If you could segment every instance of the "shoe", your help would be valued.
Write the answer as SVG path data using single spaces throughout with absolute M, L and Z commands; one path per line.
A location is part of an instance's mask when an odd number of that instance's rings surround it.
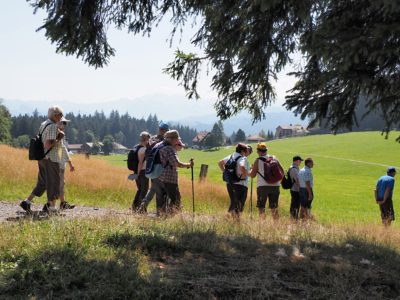
M 57 212 L 56 208 L 52 207 L 47 203 L 43 206 L 42 211 L 43 213 L 52 214 L 56 214 Z
M 32 213 L 31 206 L 26 200 L 24 200 L 20 203 L 20 207 L 28 214 L 31 214 Z
M 137 213 L 142 214 L 146 214 L 147 212 L 147 208 L 146 204 L 142 203 L 138 209 L 137 208 Z
M 72 205 L 67 202 L 64 202 L 60 203 L 60 210 L 71 209 L 75 208 L 75 205 Z

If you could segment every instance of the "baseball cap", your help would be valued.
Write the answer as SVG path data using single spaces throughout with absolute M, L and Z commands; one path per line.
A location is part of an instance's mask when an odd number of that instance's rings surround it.
M 268 149 L 266 144 L 262 142 L 263 143 L 258 143 L 257 146 L 256 150 L 257 149 L 259 151 L 267 151 Z
M 293 157 L 293 161 L 297 161 L 298 160 L 303 161 L 303 159 L 299 156 L 297 155 Z
M 169 130 L 169 125 L 167 123 L 161 122 L 160 121 L 159 128 L 160 129 Z
M 395 174 L 396 170 L 395 167 L 392 166 L 388 167 L 387 172 L 388 173 L 393 173 L 394 172 Z

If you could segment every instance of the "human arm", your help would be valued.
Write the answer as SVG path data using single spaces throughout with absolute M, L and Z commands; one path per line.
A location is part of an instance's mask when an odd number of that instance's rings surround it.
M 224 172 L 225 168 L 225 165 L 226 163 L 224 159 L 223 159 L 219 161 L 218 164 L 219 167 L 222 172 Z
M 257 175 L 258 171 L 258 160 L 256 159 L 253 164 L 251 170 L 249 174 L 250 177 L 253 178 Z
M 377 202 L 382 205 L 383 204 L 385 203 L 390 196 L 392 190 L 391 187 L 387 186 L 385 190 L 384 196 L 382 201 L 378 202 L 380 201 Z
M 194 160 L 192 159 L 188 162 L 190 163 L 183 163 L 179 161 L 179 158 L 178 161 L 178 167 L 183 168 L 189 168 L 193 166 L 194 166 Z
M 138 151 L 138 169 L 137 173 L 140 173 L 141 169 L 142 170 L 144 162 L 145 156 L 145 149 L 147 148 L 143 147 Z
M 71 160 L 69 160 L 68 163 L 70 168 L 70 172 L 74 172 L 75 170 L 75 168 Z
M 308 194 L 308 201 L 311 201 L 313 198 L 312 190 L 311 186 L 311 182 L 310 181 L 306 181 L 305 183 Z

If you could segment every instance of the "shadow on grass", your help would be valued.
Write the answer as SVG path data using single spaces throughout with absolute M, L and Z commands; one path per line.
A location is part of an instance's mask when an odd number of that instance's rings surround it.
M 95 245 L 102 251 L 112 250 L 108 260 L 91 259 L 95 254 L 77 246 L 65 245 L 63 249 L 43 247 L 43 252 L 29 255 L 12 255 L 1 257 L 0 272 L 0 298 L 17 299 L 21 298 L 56 299 L 189 299 L 235 299 L 250 298 L 265 299 L 296 298 L 329 299 L 366 298 L 387 299 L 400 297 L 400 259 L 398 253 L 388 248 L 355 240 L 349 240 L 339 245 L 333 245 L 326 242 L 311 242 L 306 240 L 295 243 L 265 243 L 248 235 L 230 236 L 219 235 L 212 230 L 206 231 L 172 232 L 167 229 L 146 232 L 140 231 L 134 234 L 128 232 L 116 233 L 106 236 L 102 245 Z M 142 257 L 147 257 L 149 271 L 144 276 L 139 264 L 146 260 Z
M 117 233 L 107 238 L 105 244 L 126 251 L 139 251 L 147 255 L 154 264 L 162 263 L 164 271 L 164 283 L 175 288 L 176 292 L 175 297 L 182 298 L 222 298 L 226 299 L 241 298 L 317 298 L 321 299 L 368 298 L 390 299 L 400 297 L 400 256 L 394 251 L 384 247 L 353 240 L 349 240 L 340 246 L 322 242 L 302 242 L 296 245 L 274 243 L 266 244 L 249 236 L 221 236 L 211 231 L 176 234 L 172 237 L 149 234 L 132 235 L 128 233 Z

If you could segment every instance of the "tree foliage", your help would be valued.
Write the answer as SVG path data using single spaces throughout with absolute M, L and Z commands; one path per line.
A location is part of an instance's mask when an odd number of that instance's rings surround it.
M 245 142 L 246 140 L 246 136 L 245 132 L 241 129 L 238 129 L 238 130 L 235 135 L 235 142 L 237 143 L 241 142 Z
M 73 0 L 67 1 L 45 0 L 28 0 L 35 9 L 44 9 L 47 15 L 42 28 L 47 38 L 56 45 L 57 52 L 75 55 L 96 68 L 104 66 L 116 52 L 107 41 L 107 27 L 127 28 L 133 34 L 149 34 L 154 26 L 166 15 L 173 24 L 173 34 L 197 16 L 198 30 L 190 42 L 199 49 L 200 54 L 177 51 L 175 60 L 164 70 L 182 84 L 190 97 L 198 98 L 197 83 L 202 65 L 205 61 L 213 72 L 212 85 L 218 95 L 215 107 L 220 118 L 226 119 L 242 110 L 250 111 L 255 121 L 265 117 L 264 109 L 276 98 L 273 84 L 277 73 L 290 63 L 294 53 L 301 53 L 306 63 L 298 65 L 293 75 L 299 80 L 287 96 L 285 106 L 304 118 L 311 118 L 312 124 L 327 118 L 333 131 L 343 126 L 349 128 L 358 122 L 353 111 L 362 95 L 368 99 L 367 112 L 380 108 L 384 113 L 387 131 L 400 123 L 400 88 L 398 84 L 400 59 L 400 5 L 399 1 L 377 0 L 276 0 L 272 1 L 258 0 L 204 0 L 200 1 L 192 0 L 117 0 L 113 1 L 95 0 Z
M 2 99 L 0 99 L 0 143 L 6 143 L 6 144 L 11 142 L 11 133 L 10 133 L 12 122 L 10 113 L 7 108 L 7 107 L 2 104 Z
M 105 155 L 109 155 L 112 152 L 113 148 L 114 139 L 112 135 L 106 135 L 104 138 L 102 143 L 103 143 L 102 149 Z
M 139 139 L 139 135 L 141 131 L 147 131 L 155 135 L 158 131 L 159 122 L 156 115 L 151 116 L 146 120 L 142 118 L 137 119 L 127 114 L 122 115 L 114 111 L 107 116 L 102 112 L 97 112 L 87 115 L 67 113 L 66 118 L 70 120 L 66 128 L 66 136 L 69 144 L 82 144 L 86 142 L 102 141 L 106 135 L 112 135 L 115 141 L 129 148 L 138 143 Z M 31 115 L 26 114 L 12 117 L 12 125 L 11 130 L 12 138 L 16 138 L 23 135 L 35 136 L 42 121 L 47 120 L 47 116 L 42 116 L 37 112 Z M 172 127 L 179 131 L 180 135 L 185 143 L 191 145 L 193 137 L 197 135 L 197 131 L 187 126 L 177 124 Z

